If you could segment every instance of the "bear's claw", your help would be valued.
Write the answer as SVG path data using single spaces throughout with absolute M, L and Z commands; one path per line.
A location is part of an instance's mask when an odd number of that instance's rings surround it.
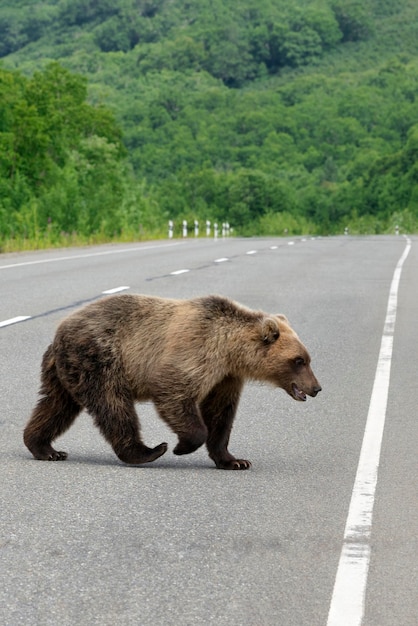
M 53 450 L 55 451 L 49 455 L 47 459 L 49 461 L 63 461 L 67 459 L 67 453 L 63 451 L 57 451 Z
M 234 470 L 246 470 L 251 468 L 253 466 L 249 460 L 241 459 L 232 459 L 234 460 L 216 462 L 217 469 Z

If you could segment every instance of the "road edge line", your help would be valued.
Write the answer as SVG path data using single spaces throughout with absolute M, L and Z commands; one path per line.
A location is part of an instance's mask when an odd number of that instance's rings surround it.
M 328 616 L 327 626 L 361 626 L 364 614 L 367 580 L 371 554 L 370 541 L 373 510 L 387 406 L 394 335 L 397 309 L 398 291 L 403 265 L 411 249 L 411 240 L 406 236 L 406 246 L 396 266 L 391 283 L 382 339 L 360 456 L 345 528 L 343 543 Z

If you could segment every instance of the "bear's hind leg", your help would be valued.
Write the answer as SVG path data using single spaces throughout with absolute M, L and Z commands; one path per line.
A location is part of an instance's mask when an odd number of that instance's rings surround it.
M 164 442 L 151 449 L 139 440 L 134 443 L 122 446 L 112 446 L 119 459 L 126 464 L 131 464 L 135 465 L 148 463 L 152 462 L 164 454 L 168 448 L 168 444 Z
M 242 388 L 242 380 L 232 377 L 227 377 L 214 387 L 205 399 L 201 403 L 200 408 L 202 416 L 208 429 L 208 436 L 206 444 L 210 458 L 215 462 L 217 468 L 229 470 L 245 470 L 251 468 L 251 462 L 245 459 L 238 459 L 231 454 L 228 449 L 229 439 L 241 392 Z
M 65 398 L 60 393 L 60 398 L 48 396 L 40 399 L 24 431 L 24 443 L 36 459 L 41 460 L 58 461 L 67 459 L 67 453 L 63 451 L 57 451 L 52 447 L 51 442 L 66 431 L 71 425 L 81 410 L 79 405 L 74 402 L 68 394 Z
M 81 410 L 80 406 L 65 389 L 62 385 L 58 377 L 50 346 L 45 353 L 42 365 L 42 383 L 40 391 L 41 396 L 24 430 L 24 443 L 36 459 L 41 460 L 58 461 L 67 459 L 67 453 L 55 450 L 50 443 L 69 428 Z
M 112 447 L 120 460 L 125 463 L 136 465 L 152 462 L 164 454 L 168 448 L 168 444 L 164 442 L 153 448 L 150 448 L 141 442 L 138 441 L 133 444 L 129 444 L 123 447 Z
M 124 463 L 137 465 L 152 462 L 165 453 L 168 447 L 167 443 L 162 443 L 153 448 L 149 448 L 141 440 L 139 424 L 133 401 L 129 395 L 122 392 L 111 393 L 111 403 L 102 399 L 99 403 L 85 406 L 92 416 L 105 439 L 109 442 L 118 458 Z

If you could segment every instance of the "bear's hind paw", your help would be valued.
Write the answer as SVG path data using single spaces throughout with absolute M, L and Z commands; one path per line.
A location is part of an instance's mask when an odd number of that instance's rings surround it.
M 45 444 L 39 445 L 31 445 L 29 449 L 32 453 L 35 459 L 39 460 L 48 461 L 63 461 L 67 459 L 67 453 L 63 451 L 58 451 L 53 448 L 50 444 Z
M 120 460 L 127 464 L 138 465 L 152 462 L 164 454 L 168 448 L 168 444 L 164 442 L 153 448 L 149 448 L 142 443 L 137 443 L 129 447 L 122 450 L 114 449 Z

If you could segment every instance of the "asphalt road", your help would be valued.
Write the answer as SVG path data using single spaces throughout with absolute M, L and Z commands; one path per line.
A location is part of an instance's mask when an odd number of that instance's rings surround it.
M 347 237 L 330 238 L 193 240 L 107 246 L 0 256 L 0 398 L 0 625 L 29 625 L 178 626 L 326 626 L 378 362 L 392 277 L 406 245 L 405 237 Z M 324 389 L 317 398 L 294 403 L 284 392 L 257 383 L 246 386 L 232 434 L 230 451 L 253 461 L 252 470 L 237 472 L 217 471 L 203 448 L 189 456 L 175 457 L 171 451 L 176 440 L 148 403 L 138 407 L 146 443 L 152 446 L 167 440 L 171 449 L 153 464 L 141 467 L 123 466 L 84 413 L 60 440 L 59 447 L 70 453 L 67 462 L 53 463 L 35 461 L 22 443 L 22 430 L 36 401 L 41 357 L 59 320 L 79 305 L 121 286 L 131 291 L 179 298 L 219 292 L 252 307 L 286 314 L 311 353 L 314 370 Z M 418 622 L 417 372 L 418 238 L 410 237 L 412 245 L 400 278 L 389 390 L 374 505 L 363 624 L 367 626 L 416 626 Z M 342 616 L 339 626 L 354 626 Z

